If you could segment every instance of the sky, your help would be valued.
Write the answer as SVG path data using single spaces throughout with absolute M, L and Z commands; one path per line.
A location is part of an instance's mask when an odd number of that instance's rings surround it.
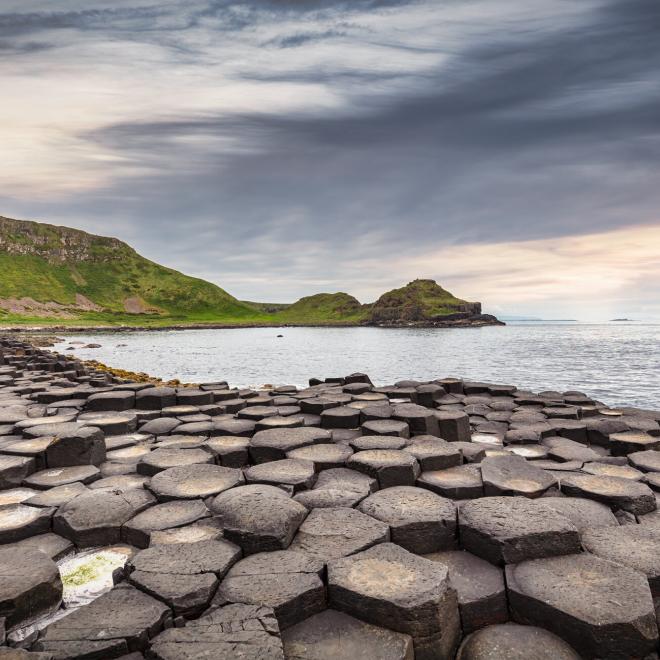
M 347 291 L 366 303 L 416 277 L 433 278 L 461 298 L 482 301 L 485 310 L 498 314 L 594 320 L 625 316 L 660 320 L 660 3 L 656 0 L 260 0 L 245 3 L 228 0 L 2 0 L 0 7 L 0 215 L 65 225 L 125 240 L 148 258 L 216 283 L 241 299 L 286 302 L 321 291 Z

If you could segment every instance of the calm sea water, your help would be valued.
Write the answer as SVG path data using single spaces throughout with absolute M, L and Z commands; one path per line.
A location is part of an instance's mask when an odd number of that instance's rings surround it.
M 360 371 L 368 373 L 376 384 L 389 384 L 401 379 L 414 378 L 424 380 L 449 376 L 511 384 L 530 389 L 578 389 L 611 405 L 633 405 L 660 409 L 660 324 L 624 323 L 591 324 L 548 322 L 513 322 L 506 326 L 465 329 L 298 328 L 273 328 L 84 334 L 70 335 L 56 348 L 63 352 L 71 340 L 102 344 L 98 349 L 74 349 L 77 356 L 96 359 L 118 368 L 145 372 L 164 379 L 177 378 L 185 382 L 224 380 L 235 386 L 258 386 L 266 383 L 305 385 L 311 376 L 326 377 Z

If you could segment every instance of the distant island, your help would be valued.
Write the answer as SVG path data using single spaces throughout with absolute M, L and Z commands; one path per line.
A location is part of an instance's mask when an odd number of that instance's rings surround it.
M 124 242 L 74 229 L 30 221 L 0 218 L 0 327 L 46 326 L 50 328 L 155 328 L 298 326 L 353 326 L 366 325 L 386 327 L 418 326 L 423 327 L 473 327 L 504 324 L 494 316 L 481 313 L 481 303 L 459 299 L 432 280 L 418 279 L 401 288 L 385 292 L 375 303 L 363 304 L 347 293 L 321 293 L 305 297 L 291 304 L 241 301 L 216 285 L 149 261 Z
M 612 322 L 633 322 L 634 320 L 635 319 L 623 318 L 617 318 L 609 320 Z

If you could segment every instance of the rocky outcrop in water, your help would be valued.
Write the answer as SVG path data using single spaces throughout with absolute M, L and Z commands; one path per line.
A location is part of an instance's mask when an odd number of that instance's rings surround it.
M 232 388 L 224 381 L 178 388 L 128 381 L 13 339 L 0 339 L 0 636 L 0 658 L 174 660 L 221 658 L 354 660 L 361 657 L 388 660 L 508 660 L 512 658 L 655 658 L 658 650 L 657 604 L 660 597 L 660 411 L 609 407 L 581 392 L 528 392 L 511 385 L 442 378 L 429 382 L 409 380 L 377 388 L 365 374 L 310 380 L 309 387 L 283 386 L 260 390 Z

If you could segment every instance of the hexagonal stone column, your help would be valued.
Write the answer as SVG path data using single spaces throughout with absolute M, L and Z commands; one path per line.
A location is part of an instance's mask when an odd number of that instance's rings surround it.
M 483 484 L 480 467 L 475 465 L 460 465 L 452 468 L 423 472 L 417 480 L 417 485 L 430 490 L 440 495 L 453 499 L 464 499 L 479 498 L 483 496 Z
M 354 660 L 368 653 L 370 658 L 381 660 L 414 660 L 413 642 L 410 636 L 366 623 L 344 613 L 329 609 L 308 618 L 284 631 L 282 638 L 286 657 L 292 660 L 300 659 L 311 660 Z
M 165 625 L 171 623 L 171 612 L 165 604 L 129 585 L 119 585 L 84 607 L 77 608 L 69 615 L 51 624 L 44 630 L 40 639 L 35 645 L 36 650 L 51 652 L 58 658 L 116 658 L 131 651 L 141 650 L 145 648 L 149 639 L 162 630 Z
M 209 464 L 193 465 L 170 468 L 160 472 L 153 476 L 149 484 L 149 489 L 155 494 L 159 501 L 169 501 L 179 499 L 205 499 L 244 483 L 244 479 L 241 470 Z
M 36 464 L 33 458 L 21 456 L 16 456 L 0 455 L 0 489 L 5 489 L 19 486 L 23 483 L 24 479 L 34 472 Z
M 489 497 L 463 503 L 459 510 L 459 532 L 461 546 L 468 551 L 497 565 L 520 562 L 529 559 L 580 552 L 580 539 L 577 529 L 567 518 L 551 508 L 524 497 Z
M 256 484 L 234 488 L 217 496 L 209 507 L 219 517 L 224 529 L 224 537 L 241 547 L 246 555 L 260 552 L 285 549 L 289 546 L 300 525 L 307 515 L 307 508 L 293 500 L 282 489 L 272 486 Z
M 215 599 L 219 604 L 230 603 L 244 603 L 272 607 L 282 630 L 326 608 L 325 588 L 322 579 L 324 564 L 303 553 L 286 550 L 252 555 L 240 561 L 232 567 L 220 585 Z
M 322 429 L 310 427 L 299 427 L 297 428 L 284 428 L 259 431 L 251 438 L 249 451 L 252 461 L 256 463 L 263 463 L 286 458 L 286 453 L 298 448 L 321 443 L 332 443 L 332 437 L 329 431 Z
M 244 471 L 247 483 L 260 483 L 278 486 L 288 486 L 295 492 L 306 489 L 311 488 L 316 478 L 314 464 L 309 461 L 293 459 L 284 459 L 253 466 Z
M 35 549 L 9 547 L 0 547 L 0 609 L 7 628 L 16 627 L 29 620 L 59 609 L 62 597 L 62 584 L 56 564 L 45 554 Z
M 297 550 L 324 562 L 351 554 L 389 540 L 389 526 L 377 520 L 354 509 L 353 508 L 321 508 L 312 510 L 300 527 L 291 545 L 291 550 Z
M 199 660 L 203 658 L 236 658 L 274 660 L 284 660 L 278 622 L 272 608 L 255 605 L 231 604 L 216 610 L 198 619 L 187 622 L 185 627 L 168 629 L 159 634 L 152 642 L 150 652 L 156 660 Z
M 469 442 L 471 437 L 470 427 L 468 415 L 464 412 L 458 411 L 438 410 L 434 412 L 438 424 L 439 436 L 449 442 L 454 442 L 458 441 L 465 442 Z
M 538 627 L 508 623 L 499 625 L 492 625 L 468 636 L 463 642 L 458 652 L 456 660 L 540 660 L 544 658 L 555 660 L 582 660 L 573 648 L 560 638 L 548 631 Z
M 240 548 L 224 540 L 210 540 L 193 543 L 169 544 L 155 546 L 139 552 L 130 562 L 129 566 L 131 583 L 143 591 L 167 604 L 176 615 L 191 616 L 199 613 L 207 607 L 213 596 L 220 579 L 224 577 L 229 569 L 241 556 Z
M 640 525 L 631 524 L 617 527 L 596 527 L 584 529 L 581 534 L 582 544 L 585 550 L 602 558 L 633 568 L 646 576 L 652 593 L 654 597 L 660 596 L 660 530 L 653 530 Z
M 404 422 L 408 425 L 411 435 L 425 435 L 440 436 L 439 429 L 438 420 L 434 412 L 422 406 L 412 403 L 402 403 L 394 406 L 393 414 L 393 418 Z
M 466 551 L 447 551 L 424 555 L 427 559 L 444 564 L 448 568 L 450 583 L 457 593 L 463 633 L 467 634 L 483 627 L 506 622 L 508 618 L 506 591 L 502 569 Z
M 518 622 L 541 626 L 555 633 L 574 647 L 584 658 L 641 658 L 654 651 L 658 642 L 658 631 L 652 597 L 645 576 L 630 568 L 584 553 L 529 561 L 506 567 L 506 578 L 510 610 L 514 619 Z
M 421 472 L 417 461 L 412 455 L 400 450 L 367 450 L 358 452 L 349 458 L 347 462 L 348 467 L 359 471 L 378 480 L 380 488 L 407 485 L 412 486 Z
M 55 508 L 39 508 L 16 503 L 0 507 L 0 544 L 9 544 L 39 534 L 50 531 L 52 518 Z
M 392 541 L 409 551 L 418 554 L 426 554 L 442 550 L 454 549 L 456 545 L 456 506 L 452 501 L 437 495 L 426 489 L 407 486 L 401 486 L 380 490 L 362 501 L 358 508 L 362 512 L 389 525 Z
M 529 497 L 537 497 L 556 484 L 556 479 L 545 471 L 534 466 L 520 456 L 512 455 L 508 456 L 497 456 L 485 458 L 480 464 L 485 496 L 498 495 L 523 495 Z
M 384 543 L 352 556 L 332 561 L 328 565 L 329 605 L 367 622 L 410 635 L 414 642 L 416 660 L 442 660 L 453 658 L 460 636 L 459 616 L 456 595 L 450 585 L 446 566 L 419 557 L 394 544 Z
M 572 474 L 562 478 L 560 484 L 561 491 L 568 495 L 589 498 L 640 516 L 653 511 L 657 508 L 655 497 L 652 490 L 645 484 L 622 478 L 590 475 Z
M 121 538 L 121 528 L 129 520 L 156 502 L 153 496 L 146 491 L 133 489 L 122 493 L 108 492 L 101 490 L 91 490 L 76 497 L 59 508 L 53 520 L 53 528 L 56 533 L 72 541 L 80 548 L 108 545 L 119 542 Z
M 439 470 L 457 466 L 462 463 L 462 455 L 458 450 L 445 440 L 431 436 L 426 435 L 416 436 L 402 449 L 411 454 L 418 460 L 422 472 L 427 471 Z

